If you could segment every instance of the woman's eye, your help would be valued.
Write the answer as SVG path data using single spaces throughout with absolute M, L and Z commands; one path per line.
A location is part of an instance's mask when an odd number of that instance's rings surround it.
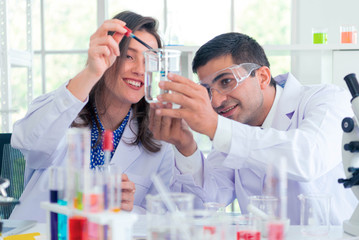
M 128 55 L 126 57 L 127 60 L 131 61 L 135 60 L 134 59 L 132 56 Z

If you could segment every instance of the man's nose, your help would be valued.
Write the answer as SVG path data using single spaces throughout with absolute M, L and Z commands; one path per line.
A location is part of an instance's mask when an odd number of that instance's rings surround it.
M 225 101 L 227 99 L 227 95 L 222 93 L 217 90 L 212 88 L 211 91 L 212 98 L 211 99 L 212 106 L 213 108 L 217 108 L 221 106 L 224 100 Z

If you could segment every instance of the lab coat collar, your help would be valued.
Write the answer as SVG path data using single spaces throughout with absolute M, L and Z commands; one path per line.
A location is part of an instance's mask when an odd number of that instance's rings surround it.
M 261 127 L 261 128 L 266 129 L 264 128 L 269 128 L 271 127 L 273 122 L 273 118 L 274 118 L 278 103 L 279 100 L 283 89 L 281 86 L 277 85 L 275 86 L 276 90 L 275 93 L 275 97 L 272 105 L 270 110 Z
M 132 119 L 133 113 L 132 114 L 132 110 L 131 113 L 129 117 L 129 121 L 126 126 L 118 146 L 112 158 L 110 165 L 114 165 L 118 166 L 121 170 L 123 172 L 124 172 L 129 168 L 132 163 L 136 161 L 144 149 L 139 147 L 142 144 L 133 145 L 127 143 L 131 143 L 134 140 L 136 136 L 134 132 L 138 133 L 138 128 L 137 121 L 136 119 Z
M 292 123 L 292 119 L 296 112 L 298 105 L 298 101 L 293 101 L 290 99 L 299 99 L 301 92 L 300 90 L 302 85 L 298 81 L 291 73 L 285 73 L 287 74 L 280 75 L 274 78 L 279 86 L 283 87 L 283 91 L 279 100 L 276 113 L 274 117 L 272 127 L 279 130 L 288 130 Z

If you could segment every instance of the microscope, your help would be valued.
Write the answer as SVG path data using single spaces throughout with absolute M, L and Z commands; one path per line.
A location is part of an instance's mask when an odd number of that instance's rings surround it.
M 338 182 L 343 184 L 345 188 L 351 188 L 355 195 L 359 201 L 359 85 L 354 72 L 344 77 L 346 83 L 353 98 L 352 98 L 351 102 L 354 115 L 352 118 L 348 117 L 344 118 L 342 122 L 342 128 L 344 132 L 342 140 L 342 158 L 345 175 L 347 179 L 338 179 Z M 350 219 L 343 222 L 343 230 L 347 233 L 355 236 L 359 236 L 359 203 L 355 210 Z

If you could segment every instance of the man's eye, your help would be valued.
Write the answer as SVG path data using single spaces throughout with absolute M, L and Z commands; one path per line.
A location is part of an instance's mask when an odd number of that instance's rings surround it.
M 234 79 L 229 78 L 225 78 L 221 80 L 220 81 L 220 85 L 223 87 L 225 87 L 229 85 L 233 80 Z

